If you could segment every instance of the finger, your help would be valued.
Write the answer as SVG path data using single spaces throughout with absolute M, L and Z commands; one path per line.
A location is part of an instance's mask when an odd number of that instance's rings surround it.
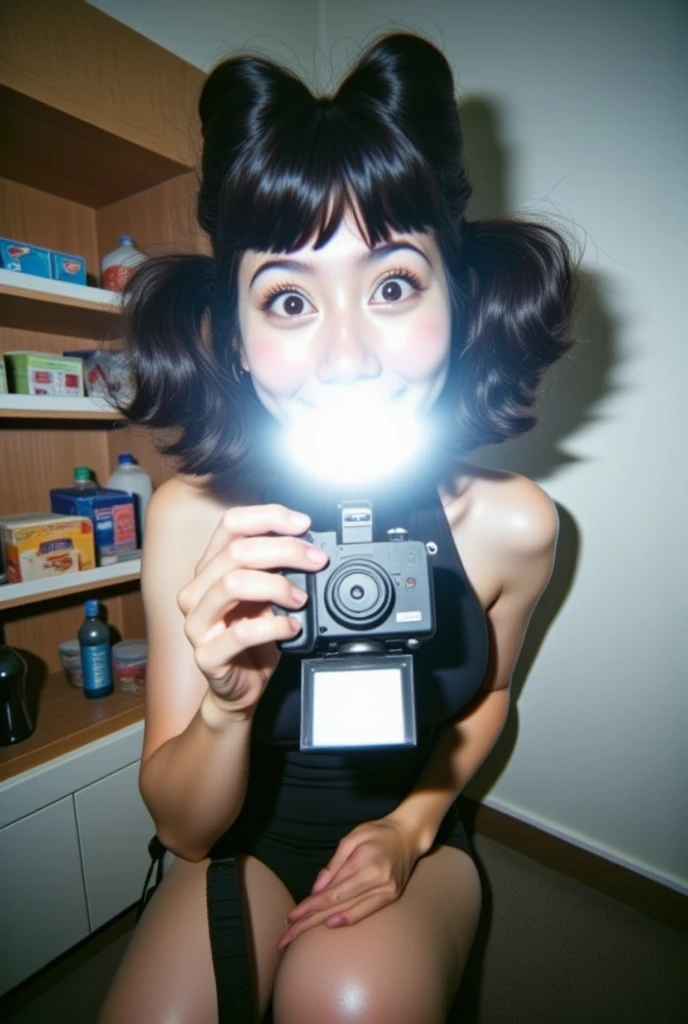
M 374 888 L 382 884 L 378 873 L 372 869 L 362 872 L 358 872 L 336 886 L 330 886 L 321 893 L 308 897 L 289 912 L 286 919 L 290 922 L 294 922 L 314 913 L 329 909 L 332 913 L 350 900 L 357 898 Z
M 353 925 L 394 902 L 398 899 L 398 895 L 393 896 L 384 892 L 380 892 L 357 902 L 350 908 L 345 911 L 340 911 L 324 921 L 328 928 L 334 928 Z
M 264 571 L 272 571 L 278 569 L 294 569 L 306 572 L 313 572 L 323 568 L 328 559 L 322 549 L 298 538 L 274 537 L 261 536 L 253 538 L 244 537 L 236 538 L 228 542 L 225 549 L 203 567 L 197 574 L 178 594 L 178 605 L 186 615 L 198 605 L 206 593 L 225 577 L 242 568 Z
M 220 682 L 226 678 L 228 666 L 241 654 L 248 649 L 271 643 L 291 639 L 301 630 L 301 624 L 295 619 L 285 616 L 277 616 L 269 614 L 250 619 L 246 618 L 236 620 L 220 635 L 213 638 L 206 643 L 195 649 L 195 660 L 198 667 L 209 681 Z
M 333 916 L 331 907 L 309 915 L 290 925 L 285 932 L 279 942 L 278 949 L 281 949 L 299 935 L 323 923 L 329 918 Z M 353 907 L 355 901 L 351 901 L 345 905 L 340 909 L 348 911 Z
M 206 642 L 226 629 L 225 617 L 231 614 L 241 603 L 262 604 L 276 604 L 288 610 L 294 610 L 303 607 L 309 595 L 281 574 L 247 569 L 237 569 L 232 572 L 224 574 L 200 599 L 198 603 L 187 616 L 184 627 L 186 636 L 194 646 Z
M 254 536 L 271 533 L 298 535 L 306 532 L 310 526 L 310 517 L 280 504 L 266 504 L 268 505 L 237 506 L 227 510 L 222 516 L 197 567 L 197 571 L 201 571 L 209 561 L 227 545 L 233 538 L 241 536 Z
M 377 910 L 395 901 L 399 897 L 383 891 L 373 891 L 367 897 L 351 899 L 334 914 L 329 911 L 322 911 L 313 914 L 293 924 L 285 931 L 278 945 L 278 949 L 282 949 L 300 935 L 313 928 L 323 923 L 332 928 L 339 927 L 352 924 L 369 916 Z

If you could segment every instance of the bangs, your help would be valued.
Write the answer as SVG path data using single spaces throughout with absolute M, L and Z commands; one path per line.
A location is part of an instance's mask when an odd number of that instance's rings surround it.
M 390 232 L 432 232 L 450 220 L 435 173 L 409 139 L 387 122 L 381 132 L 380 120 L 353 114 L 332 101 L 319 101 L 308 114 L 281 119 L 270 132 L 263 129 L 260 140 L 235 162 L 223 183 L 218 211 L 217 237 L 236 251 L 292 252 L 312 243 L 316 249 L 326 244 L 350 211 L 368 245 L 390 240 Z

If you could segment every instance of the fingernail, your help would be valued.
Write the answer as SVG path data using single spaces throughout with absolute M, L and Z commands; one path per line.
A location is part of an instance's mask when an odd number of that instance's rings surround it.
M 323 566 L 327 560 L 327 556 L 322 549 L 314 546 L 308 546 L 306 554 L 307 558 L 312 564 Z
M 292 585 L 291 590 L 291 595 L 293 600 L 296 605 L 300 607 L 304 605 L 307 600 L 308 594 L 300 588 Z

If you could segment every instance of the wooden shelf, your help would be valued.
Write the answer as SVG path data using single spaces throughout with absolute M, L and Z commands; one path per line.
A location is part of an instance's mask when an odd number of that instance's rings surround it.
M 98 288 L 93 288 L 0 269 L 0 323 L 4 326 L 33 331 L 99 340 L 110 336 L 116 331 L 121 303 L 121 295 Z
M 123 419 L 122 415 L 111 407 L 105 399 L 95 398 L 64 398 L 44 396 L 0 395 L 0 419 L 95 420 L 115 421 Z
M 141 562 L 140 558 L 90 570 L 23 583 L 10 583 L 0 586 L 0 610 L 26 605 L 70 594 L 110 587 L 140 579 Z
M 63 112 L 10 88 L 0 86 L 0 134 L 4 142 L 0 158 L 0 175 L 49 193 L 98 209 L 188 172 L 192 165 L 172 160 L 79 118 Z
M 144 711 L 144 695 L 130 694 L 116 690 L 109 696 L 96 699 L 85 698 L 81 690 L 70 685 L 62 671 L 49 675 L 39 694 L 35 730 L 29 738 L 15 745 L 0 748 L 0 782 L 108 735 L 143 719 Z

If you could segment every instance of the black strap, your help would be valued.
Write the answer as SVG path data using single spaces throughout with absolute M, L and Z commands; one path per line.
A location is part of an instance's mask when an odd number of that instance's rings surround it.
M 248 958 L 248 950 L 237 867 L 234 856 L 211 861 L 207 873 L 207 904 L 211 949 L 217 989 L 219 1024 L 253 1024 L 252 981 Z
M 160 884 L 163 878 L 164 855 L 167 851 L 156 835 L 149 841 L 148 850 L 151 860 L 146 876 L 137 912 L 136 921 L 139 921 L 148 903 Z M 156 876 L 154 884 L 150 886 L 151 877 L 157 865 Z

